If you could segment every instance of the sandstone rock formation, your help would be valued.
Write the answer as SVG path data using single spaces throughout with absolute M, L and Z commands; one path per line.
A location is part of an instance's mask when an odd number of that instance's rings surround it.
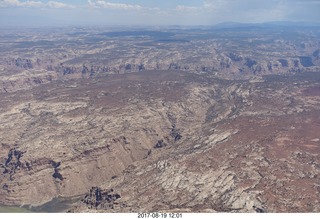
M 181 32 L 169 36 L 191 38 L 171 43 L 154 37 L 154 31 L 145 38 L 133 37 L 114 38 L 115 32 L 104 34 L 94 29 L 86 34 L 69 38 L 75 40 L 83 39 L 76 46 L 74 42 L 58 41 L 65 39 L 67 33 L 61 32 L 51 41 L 40 41 L 49 37 L 40 33 L 34 37 L 35 42 L 23 42 L 24 37 L 33 36 L 33 32 L 27 32 L 15 43 L 4 44 L 0 58 L 0 204 L 13 205 L 40 206 L 58 197 L 69 198 L 82 195 L 82 200 L 69 209 L 70 212 L 129 212 L 144 211 L 207 212 L 319 212 L 319 130 L 320 84 L 318 50 L 320 44 L 316 34 L 308 36 L 303 35 L 304 42 L 297 36 L 291 38 L 268 36 L 263 33 L 242 32 L 243 40 L 234 40 L 234 32 L 214 32 L 199 30 L 191 35 Z

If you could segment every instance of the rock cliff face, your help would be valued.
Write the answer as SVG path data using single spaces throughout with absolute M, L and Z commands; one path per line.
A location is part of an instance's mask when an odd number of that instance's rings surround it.
M 267 29 L 258 31 L 246 30 L 229 30 L 223 31 L 215 30 L 166 30 L 164 34 L 146 35 L 140 31 L 132 31 L 136 34 L 128 36 L 126 32 L 120 32 L 114 35 L 112 29 L 107 33 L 103 33 L 98 29 L 93 29 L 84 34 L 73 34 L 60 30 L 58 36 L 52 36 L 26 30 L 22 37 L 17 33 L 17 43 L 12 43 L 5 34 L 0 35 L 4 42 L 0 59 L 0 92 L 8 92 L 23 89 L 28 89 L 33 86 L 59 79 L 75 79 L 105 76 L 111 74 L 128 73 L 152 70 L 176 70 L 194 73 L 209 73 L 223 79 L 238 79 L 248 78 L 254 75 L 283 74 L 292 74 L 304 72 L 320 72 L 319 50 L 320 46 L 318 31 L 313 29 L 305 33 L 301 30 L 283 30 L 284 34 L 277 34 L 272 30 Z M 25 41 L 24 37 L 34 38 L 33 42 Z
M 98 185 L 114 177 L 121 175 L 122 171 L 133 162 L 149 156 L 156 143 L 163 139 L 167 144 L 180 141 L 183 136 L 180 127 L 189 122 L 196 125 L 200 122 L 200 118 L 187 118 L 190 113 L 195 113 L 199 107 L 197 102 L 185 103 L 181 100 L 191 101 L 188 95 L 190 89 L 188 83 L 204 83 L 204 78 L 186 74 L 170 72 L 164 73 L 157 73 L 148 72 L 144 74 L 116 75 L 104 78 L 84 80 L 75 86 L 74 82 L 45 84 L 28 91 L 9 93 L 3 93 L 1 120 L 3 125 L 1 131 L 2 150 L 1 151 L 2 163 L 0 167 L 2 169 L 1 182 L 5 189 L 0 191 L 2 203 L 11 204 L 27 204 L 38 205 L 46 202 L 57 196 L 72 196 L 82 194 L 94 185 Z M 195 108 L 191 111 L 186 110 L 186 106 Z

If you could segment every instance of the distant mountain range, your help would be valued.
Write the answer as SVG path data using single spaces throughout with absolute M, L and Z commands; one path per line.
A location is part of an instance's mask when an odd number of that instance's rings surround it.
M 225 28 L 229 28 L 256 27 L 320 27 L 320 23 L 310 22 L 302 22 L 282 21 L 272 21 L 274 22 L 255 23 L 250 23 L 230 22 L 223 22 L 215 25 L 213 28 L 219 28 L 217 29 Z

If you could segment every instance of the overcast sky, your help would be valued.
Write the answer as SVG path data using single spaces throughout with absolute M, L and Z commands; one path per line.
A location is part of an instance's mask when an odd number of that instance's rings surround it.
M 64 0 L 51 1 L 47 0 L 0 0 L 0 26 L 8 26 L 67 25 L 212 25 L 223 22 L 245 22 L 256 23 L 272 21 L 303 21 L 320 22 L 320 0 Z

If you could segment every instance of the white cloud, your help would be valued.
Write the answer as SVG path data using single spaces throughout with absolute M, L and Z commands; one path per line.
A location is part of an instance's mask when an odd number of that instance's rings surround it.
M 91 7 L 98 8 L 112 9 L 119 10 L 139 10 L 143 9 L 143 7 L 139 5 L 128 4 L 122 3 L 113 3 L 101 0 L 88 0 L 88 3 Z
M 0 2 L 0 6 L 3 7 L 40 7 L 44 5 L 42 2 L 38 1 L 24 1 L 24 2 L 17 0 L 1 0 Z
M 174 9 L 177 11 L 192 12 L 196 12 L 196 11 L 205 13 L 207 12 L 211 12 L 215 10 L 220 9 L 225 7 L 228 1 L 224 0 L 205 0 L 201 6 L 191 6 L 179 5 Z
M 176 5 L 176 10 L 182 12 L 193 12 L 203 9 L 200 7 L 187 6 L 183 5 L 178 5 L 177 7 Z
M 53 1 L 49 1 L 47 4 L 48 7 L 53 8 L 75 8 L 75 6 L 67 4 L 60 2 Z
M 224 6 L 228 3 L 228 1 L 214 0 L 205 0 L 203 4 L 203 8 L 209 10 L 211 10 L 223 7 Z
M 30 1 L 10 0 L 0 0 L 0 7 L 39 7 L 58 8 L 74 8 L 74 6 L 60 2 L 54 1 L 50 1 L 46 3 L 45 3 L 41 1 Z

